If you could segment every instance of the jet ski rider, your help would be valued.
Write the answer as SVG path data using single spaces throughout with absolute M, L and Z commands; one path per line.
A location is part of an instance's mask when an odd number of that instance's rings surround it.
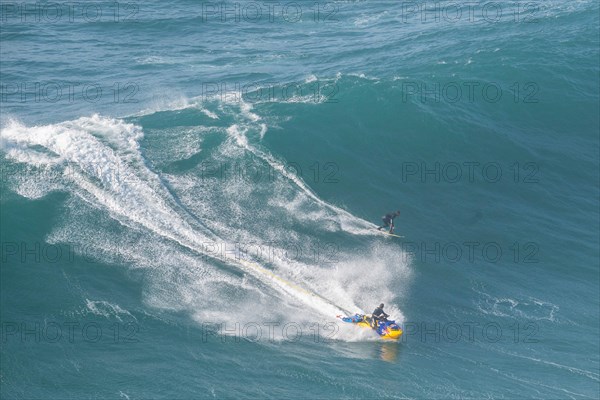
M 388 314 L 387 314 L 383 311 L 384 305 L 382 302 L 372 313 L 373 327 L 377 328 L 376 327 L 380 324 L 378 323 L 383 322 L 387 321 Z

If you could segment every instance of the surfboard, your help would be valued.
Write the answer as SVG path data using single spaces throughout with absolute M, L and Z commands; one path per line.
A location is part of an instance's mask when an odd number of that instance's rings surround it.
M 400 238 L 404 238 L 404 236 L 402 236 L 398 235 L 383 231 L 377 230 L 379 233 L 390 236 Z

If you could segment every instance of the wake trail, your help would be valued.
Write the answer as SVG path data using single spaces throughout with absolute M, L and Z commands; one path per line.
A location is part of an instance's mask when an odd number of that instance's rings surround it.
M 226 129 L 228 134 L 236 140 L 237 145 L 243 148 L 255 156 L 261 159 L 270 165 L 270 167 L 277 171 L 303 191 L 303 193 L 320 206 L 333 212 L 336 216 L 341 217 L 339 221 L 346 233 L 364 235 L 378 235 L 373 230 L 377 225 L 357 217 L 345 210 L 322 200 L 302 179 L 286 170 L 285 165 L 269 154 L 249 144 L 246 136 L 247 128 L 241 128 L 239 125 L 235 124 Z
M 199 231 L 193 227 L 171 206 L 178 203 L 156 173 L 148 169 L 139 149 L 138 143 L 143 134 L 140 128 L 120 121 L 94 116 L 60 124 L 29 128 L 16 123 L 10 124 L 2 133 L 3 140 L 2 148 L 12 160 L 35 166 L 45 165 L 55 168 L 71 169 L 64 187 L 94 207 L 106 209 L 112 218 L 127 227 L 141 227 L 198 254 L 233 265 L 279 293 L 290 295 L 322 314 L 331 317 L 337 314 L 348 312 L 328 299 L 300 285 L 284 279 L 256 262 L 235 257 L 229 254 L 214 254 L 206 250 L 206 242 L 226 242 L 208 230 Z M 319 200 L 319 204 L 327 204 Z

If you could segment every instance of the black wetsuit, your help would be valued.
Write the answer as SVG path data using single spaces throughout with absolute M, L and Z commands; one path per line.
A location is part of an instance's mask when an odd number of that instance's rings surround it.
M 394 227 L 393 219 L 398 215 L 395 213 L 389 213 L 382 217 L 383 225 L 378 228 L 379 230 L 385 227 L 389 227 L 390 229 L 390 233 L 391 233 Z
M 381 307 L 377 307 L 373 312 L 372 315 L 374 326 L 377 326 L 379 322 L 387 320 L 388 314 L 385 313 Z

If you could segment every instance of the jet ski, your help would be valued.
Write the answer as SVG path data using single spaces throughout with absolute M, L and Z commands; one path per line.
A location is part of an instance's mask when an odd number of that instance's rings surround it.
M 402 335 L 403 331 L 395 321 L 391 320 L 381 321 L 375 327 L 373 324 L 373 320 L 370 315 L 356 314 L 353 316 L 347 316 L 337 315 L 338 318 L 345 322 L 355 324 L 361 327 L 373 329 L 376 333 L 384 339 L 390 339 L 397 340 Z

